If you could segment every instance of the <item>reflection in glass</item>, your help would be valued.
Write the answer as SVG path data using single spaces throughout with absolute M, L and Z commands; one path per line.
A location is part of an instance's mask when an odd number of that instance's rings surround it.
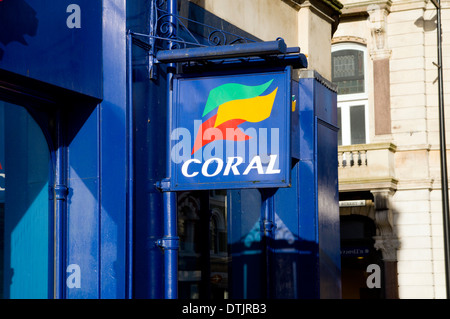
M 44 136 L 40 128 L 25 108 L 7 103 L 0 102 L 0 236 L 0 298 L 48 298 L 49 294 L 50 264 L 49 259 L 49 191 L 48 187 L 50 158 L 47 144 Z
M 365 105 L 358 105 L 350 107 L 350 117 L 351 139 L 351 144 L 362 144 L 366 143 L 365 124 Z
M 227 243 L 227 222 L 226 191 L 210 191 L 184 192 L 178 194 L 178 235 L 180 239 L 179 266 L 179 297 L 190 299 L 227 299 L 229 291 L 228 282 L 228 265 L 229 261 Z

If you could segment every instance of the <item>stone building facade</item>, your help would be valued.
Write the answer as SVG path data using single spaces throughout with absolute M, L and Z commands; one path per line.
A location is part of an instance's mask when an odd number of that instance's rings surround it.
M 378 253 L 383 275 L 382 296 L 386 298 L 446 298 L 441 192 L 439 131 L 438 116 L 438 70 L 435 64 L 437 60 L 437 10 L 430 0 L 376 0 L 368 1 L 342 0 L 343 7 L 339 25 L 332 38 L 332 78 L 339 86 L 338 106 L 341 117 L 341 135 L 339 150 L 339 179 L 341 219 L 356 222 L 358 217 L 375 226 L 375 233 L 371 235 L 346 234 L 345 223 L 342 235 L 354 240 L 372 237 L 371 247 Z M 450 24 L 450 1 L 441 1 L 443 39 L 444 101 L 448 99 L 449 85 L 448 78 L 450 61 L 448 28 Z M 357 288 L 359 284 L 343 278 L 343 297 L 362 297 Z M 343 261 L 343 275 L 347 265 Z

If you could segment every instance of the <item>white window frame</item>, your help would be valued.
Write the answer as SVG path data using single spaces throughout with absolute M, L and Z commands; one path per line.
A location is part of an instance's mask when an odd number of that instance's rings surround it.
M 369 143 L 369 127 L 368 88 L 368 55 L 366 46 L 356 43 L 339 43 L 332 46 L 332 53 L 337 51 L 346 50 L 358 50 L 363 52 L 364 68 L 364 92 L 353 94 L 338 94 L 337 100 L 338 102 L 338 106 L 341 110 L 341 123 L 342 141 L 342 145 L 351 145 L 350 108 L 353 106 L 364 105 L 365 115 L 365 144 Z
M 350 113 L 350 108 L 353 106 L 357 106 L 364 105 L 365 125 L 365 144 L 369 143 L 369 127 L 368 122 L 369 124 L 368 100 L 361 99 L 363 100 L 356 100 L 341 102 L 338 103 L 338 106 L 341 110 L 341 121 L 342 141 L 342 145 L 351 145 L 351 134 Z

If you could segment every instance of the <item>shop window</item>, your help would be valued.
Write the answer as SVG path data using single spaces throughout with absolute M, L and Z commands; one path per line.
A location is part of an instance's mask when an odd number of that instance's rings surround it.
M 51 247 L 50 235 L 49 192 L 49 170 L 50 156 L 46 140 L 39 126 L 25 108 L 0 101 L 0 298 L 48 298 L 51 293 L 50 287 L 52 268 L 50 255 Z
M 212 210 L 210 221 L 210 253 L 213 255 L 219 255 L 227 253 L 227 238 L 225 217 L 223 212 L 216 208 Z
M 336 84 L 338 88 L 338 125 L 340 128 L 338 135 L 338 145 L 364 144 L 369 142 L 368 135 L 368 105 L 367 82 L 367 55 L 365 46 L 357 44 L 344 43 L 334 45 L 332 49 L 332 82 Z
M 178 194 L 178 235 L 180 239 L 179 264 L 179 298 L 184 299 L 227 299 L 229 294 L 228 277 L 228 268 L 229 260 L 227 236 L 227 211 L 226 207 L 227 191 L 204 191 L 182 192 Z

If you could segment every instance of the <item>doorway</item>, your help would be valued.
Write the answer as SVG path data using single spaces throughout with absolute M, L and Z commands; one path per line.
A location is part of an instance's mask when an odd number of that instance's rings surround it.
M 383 291 L 380 287 L 372 286 L 372 278 L 368 278 L 372 275 L 371 267 L 376 267 L 380 270 L 379 274 L 381 277 L 384 271 L 381 253 L 374 248 L 375 242 L 373 238 L 376 234 L 376 227 L 374 221 L 369 217 L 361 215 L 341 215 L 340 220 L 341 224 L 340 228 L 341 232 L 341 265 L 342 287 L 342 299 L 383 299 Z M 378 278 L 379 282 L 382 282 L 382 278 Z M 364 209 L 369 209 L 369 207 L 364 207 Z

